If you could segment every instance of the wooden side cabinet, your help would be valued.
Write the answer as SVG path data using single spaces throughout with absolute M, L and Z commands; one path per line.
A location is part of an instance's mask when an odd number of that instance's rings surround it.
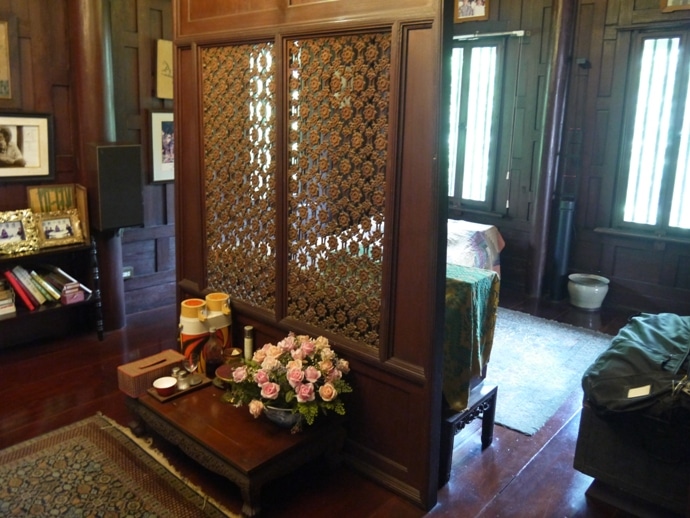
M 89 244 L 83 244 L 51 248 L 32 253 L 0 256 L 0 273 L 19 265 L 28 270 L 43 270 L 45 265 L 52 265 L 60 268 L 91 290 L 82 301 L 66 305 L 58 302 L 48 302 L 33 310 L 29 310 L 16 294 L 15 300 L 16 314 L 0 316 L 0 348 L 26 344 L 42 339 L 56 337 L 78 332 L 96 331 L 101 341 L 103 337 L 103 321 L 97 252 L 94 240 Z

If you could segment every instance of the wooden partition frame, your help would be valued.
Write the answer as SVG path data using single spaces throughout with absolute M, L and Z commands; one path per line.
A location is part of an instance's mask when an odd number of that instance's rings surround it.
M 436 504 L 440 440 L 442 327 L 438 320 L 444 285 L 438 267 L 445 261 L 445 242 L 441 233 L 429 230 L 445 226 L 445 213 L 439 208 L 440 180 L 437 164 L 441 47 L 443 8 L 451 9 L 453 4 L 404 0 L 393 5 L 386 1 L 340 0 L 328 3 L 304 1 L 285 7 L 281 1 L 253 13 L 250 5 L 231 11 L 223 1 L 201 3 L 185 0 L 176 4 L 176 130 L 178 171 L 177 188 L 178 279 L 184 286 L 207 290 L 206 262 L 209 252 L 205 245 L 206 228 L 203 150 L 203 100 L 200 90 L 200 51 L 202 47 L 274 39 L 279 49 L 283 45 L 280 35 L 323 34 L 377 30 L 385 27 L 394 32 L 389 100 L 391 115 L 388 131 L 387 214 L 385 245 L 390 251 L 384 267 L 391 273 L 380 302 L 389 314 L 383 345 L 376 352 L 353 346 L 343 337 L 328 337 L 338 353 L 350 361 L 355 389 L 348 411 L 348 439 L 345 452 L 348 463 L 427 510 Z M 233 305 L 233 339 L 240 340 L 239 331 L 245 324 L 254 326 L 256 343 L 274 340 L 300 324 L 279 319 L 272 313 L 237 300 Z M 285 248 L 287 229 L 276 228 L 279 270 L 284 273 Z M 281 52 L 277 59 L 284 72 L 277 84 L 278 96 L 284 96 L 287 67 Z M 286 175 L 286 152 L 277 154 L 279 175 Z M 284 146 L 286 128 L 278 121 L 279 146 Z M 276 185 L 282 195 L 287 177 L 280 176 Z M 286 211 L 285 199 L 278 198 L 278 211 Z M 280 272 L 276 286 L 277 293 L 284 290 Z

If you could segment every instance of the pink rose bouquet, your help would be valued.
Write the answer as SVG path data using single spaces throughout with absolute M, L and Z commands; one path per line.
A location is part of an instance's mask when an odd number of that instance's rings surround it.
M 345 408 L 341 395 L 352 392 L 352 388 L 343 378 L 349 371 L 348 361 L 339 358 L 331 348 L 327 338 L 321 336 L 315 339 L 305 335 L 290 334 L 275 345 L 269 343 L 255 351 L 252 358 L 233 370 L 233 380 L 230 387 L 230 401 L 237 406 L 248 405 L 250 412 L 255 418 L 262 414 L 266 406 L 289 409 L 294 413 L 300 413 L 308 425 L 312 425 L 319 414 L 326 414 L 330 411 L 340 415 L 345 415 Z

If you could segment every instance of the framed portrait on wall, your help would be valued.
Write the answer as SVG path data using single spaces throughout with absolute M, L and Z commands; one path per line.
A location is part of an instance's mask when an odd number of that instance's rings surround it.
M 488 20 L 489 16 L 489 6 L 490 0 L 455 0 L 455 14 L 454 19 L 455 23 L 471 21 L 477 21 Z
M 175 142 L 174 135 L 174 120 L 172 111 L 166 110 L 152 111 L 150 120 L 151 140 L 152 174 L 152 183 L 170 182 L 174 181 L 174 156 L 174 146 Z
M 8 113 L 0 113 L 0 182 L 9 181 L 45 180 L 54 178 L 53 157 L 53 145 L 52 116 L 48 114 Z

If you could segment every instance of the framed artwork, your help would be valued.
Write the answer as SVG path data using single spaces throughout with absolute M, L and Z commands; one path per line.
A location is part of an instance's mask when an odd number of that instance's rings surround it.
M 12 254 L 32 252 L 38 250 L 38 236 L 32 211 L 29 209 L 0 212 L 0 254 Z
M 84 238 L 79 217 L 79 213 L 77 209 L 69 209 L 69 210 L 40 213 L 35 214 L 36 225 L 38 230 L 38 236 L 40 248 L 82 243 L 84 242 Z
M 62 211 L 70 209 L 77 209 L 81 225 L 81 229 L 84 237 L 84 241 L 88 241 L 90 237 L 90 233 L 87 197 L 87 192 L 85 187 L 75 183 L 70 184 L 54 184 L 36 185 L 26 186 L 27 194 L 28 206 L 35 214 L 47 212 Z
M 0 182 L 9 181 L 45 180 L 54 178 L 52 116 L 48 114 L 0 113 Z
M 173 114 L 170 110 L 151 111 L 151 146 L 152 168 L 152 182 L 157 183 L 174 181 L 174 123 Z
M 672 12 L 678 10 L 685 10 L 690 9 L 690 0 L 661 0 L 660 5 L 662 12 Z
M 455 0 L 454 19 L 455 23 L 471 21 L 477 21 L 488 20 L 489 16 L 489 4 L 490 0 Z
M 164 99 L 173 99 L 173 42 L 169 40 L 157 40 L 156 91 L 156 97 Z

